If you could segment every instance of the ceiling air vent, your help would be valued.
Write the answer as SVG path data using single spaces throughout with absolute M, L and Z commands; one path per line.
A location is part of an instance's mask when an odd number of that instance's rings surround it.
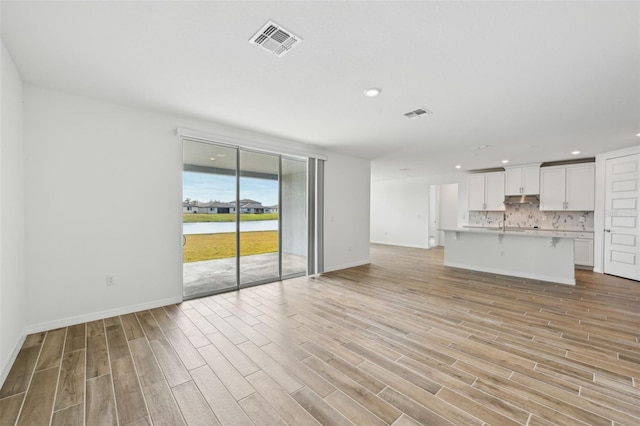
M 424 108 L 420 108 L 415 110 L 404 114 L 404 116 L 410 119 L 414 119 L 426 114 L 431 116 L 432 112 L 431 111 Z
M 302 39 L 279 25 L 272 21 L 268 21 L 256 34 L 250 38 L 249 42 L 258 46 L 278 57 L 282 57 L 292 49 L 301 43 Z

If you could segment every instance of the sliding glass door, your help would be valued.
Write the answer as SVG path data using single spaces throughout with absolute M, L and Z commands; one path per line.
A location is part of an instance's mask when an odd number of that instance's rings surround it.
M 184 296 L 188 297 L 218 291 L 224 291 L 236 288 L 237 276 L 237 213 L 235 208 L 237 179 L 237 149 L 198 142 L 184 142 L 183 192 L 183 268 Z
M 197 297 L 306 274 L 307 270 L 308 201 L 307 192 L 307 160 L 274 154 L 246 150 L 234 147 L 184 139 L 183 190 L 183 278 L 185 298 Z
M 307 269 L 307 245 L 308 223 L 306 187 L 307 189 L 307 162 L 296 159 L 287 158 L 283 157 L 281 163 L 281 200 L 282 212 L 280 216 L 281 224 L 281 261 L 282 269 L 280 274 L 284 277 L 289 277 L 305 274 Z
M 242 210 L 240 218 L 240 251 L 239 264 L 240 278 L 239 283 L 241 287 L 256 284 L 275 281 L 280 278 L 279 257 L 279 212 L 279 193 L 280 157 L 275 155 L 240 150 L 240 169 L 239 192 L 240 202 Z

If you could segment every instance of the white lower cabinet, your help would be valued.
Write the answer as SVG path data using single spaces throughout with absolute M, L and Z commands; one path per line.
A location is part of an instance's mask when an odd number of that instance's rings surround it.
M 593 267 L 594 263 L 594 248 L 593 233 L 581 233 L 575 240 L 575 262 L 574 262 L 576 266 L 584 266 Z

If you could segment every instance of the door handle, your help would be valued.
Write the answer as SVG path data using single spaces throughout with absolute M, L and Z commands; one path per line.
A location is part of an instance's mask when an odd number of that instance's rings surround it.
M 609 229 L 604 229 L 605 232 L 609 232 L 610 234 L 611 230 Z

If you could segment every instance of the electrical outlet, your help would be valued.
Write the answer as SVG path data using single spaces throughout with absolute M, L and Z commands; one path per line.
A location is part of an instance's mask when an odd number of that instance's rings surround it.
M 579 220 L 580 223 L 584 223 L 586 218 L 584 217 L 586 216 L 581 216 Z
M 106 275 L 106 285 L 109 286 L 113 286 L 116 284 L 115 280 L 115 276 L 113 275 Z

